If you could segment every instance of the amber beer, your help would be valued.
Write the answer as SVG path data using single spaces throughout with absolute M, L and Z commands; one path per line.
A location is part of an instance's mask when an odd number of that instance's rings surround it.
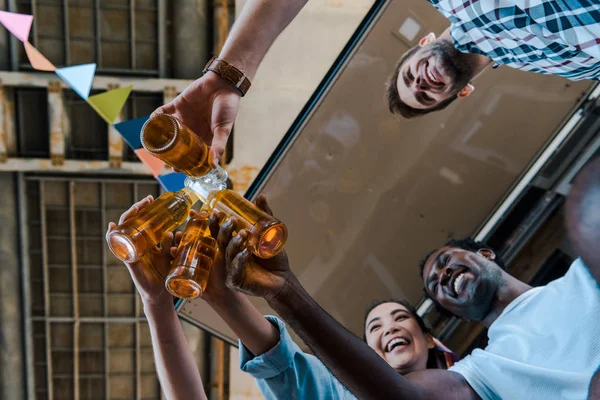
M 182 237 L 172 264 L 172 269 L 167 278 L 165 284 L 168 291 L 173 295 L 180 298 L 188 300 L 194 299 L 200 297 L 206 289 L 211 269 L 217 253 L 217 242 L 211 237 L 208 225 L 208 212 L 202 212 L 199 216 L 189 221 Z
M 214 185 L 201 179 L 193 179 L 187 178 L 185 185 L 193 190 L 210 210 L 218 210 L 224 214 L 223 219 L 233 216 L 237 217 L 238 223 L 236 229 L 237 233 L 242 229 L 246 229 L 249 234 L 247 245 L 252 252 L 259 257 L 265 259 L 273 257 L 283 249 L 287 239 L 287 228 L 282 222 L 259 209 L 245 198 L 233 190 L 224 189 L 224 185 Z
M 121 260 L 129 263 L 137 261 L 150 251 L 161 239 L 165 233 L 172 231 L 185 221 L 191 208 L 199 199 L 195 192 L 188 188 L 184 188 L 177 192 L 169 192 L 162 195 L 143 209 L 135 216 L 106 234 L 106 239 L 110 249 L 115 256 Z
M 209 147 L 192 131 L 177 118 L 167 114 L 155 114 L 143 125 L 140 136 L 141 142 L 144 148 L 150 153 L 163 161 L 167 164 L 191 177 L 198 177 L 203 176 L 210 172 L 212 168 L 209 164 Z M 227 174 L 221 167 L 217 167 L 215 173 L 222 174 Z

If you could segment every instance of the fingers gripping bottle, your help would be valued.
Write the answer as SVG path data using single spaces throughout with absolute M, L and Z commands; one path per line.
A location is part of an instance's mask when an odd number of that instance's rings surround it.
M 237 217 L 238 223 L 236 230 L 246 229 L 249 234 L 247 241 L 247 245 L 254 255 L 265 259 L 273 257 L 283 249 L 287 239 L 287 227 L 277 219 L 262 211 L 235 191 L 226 189 L 224 182 L 212 181 L 208 176 L 196 179 L 186 178 L 185 186 L 193 190 L 210 210 L 214 209 L 223 213 L 225 218 L 232 216 Z
M 178 247 L 177 252 L 173 261 L 171 271 L 167 277 L 165 284 L 168 291 L 175 296 L 187 300 L 195 299 L 201 296 L 206 289 L 211 269 L 217 253 L 217 242 L 211 237 L 208 222 L 209 212 L 203 210 L 198 217 L 189 220 Z
M 212 170 L 209 164 L 209 147 L 193 132 L 177 118 L 167 114 L 156 114 L 149 118 L 143 126 L 141 131 L 140 138 L 143 147 L 150 153 L 169 165 L 192 177 L 199 177 L 208 174 L 212 175 L 213 179 L 227 181 L 227 172 L 220 166 Z
M 151 203 L 132 218 L 122 223 L 118 227 L 107 233 L 106 240 L 110 249 L 115 256 L 121 260 L 129 263 L 136 262 L 151 250 L 161 239 L 165 233 L 172 231 L 185 221 L 191 208 L 199 199 L 196 193 L 187 187 L 177 192 L 169 192 L 165 193 Z

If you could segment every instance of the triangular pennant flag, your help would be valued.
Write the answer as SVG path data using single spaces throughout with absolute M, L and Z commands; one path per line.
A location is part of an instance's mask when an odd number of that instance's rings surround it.
M 132 89 L 132 85 L 125 87 L 116 89 L 103 93 L 89 97 L 87 101 L 94 109 L 108 124 L 112 124 L 120 112 L 124 105 Z
M 171 173 L 157 177 L 157 179 L 165 190 L 170 192 L 174 192 L 180 190 L 184 188 L 184 182 L 186 178 L 185 174 L 181 172 Z
M 146 116 L 138 118 L 129 120 L 113 125 L 133 150 L 136 150 L 142 147 L 140 138 L 141 130 L 144 124 L 149 118 L 149 116 Z
M 95 62 L 90 64 L 86 64 L 56 69 L 55 73 L 64 81 L 81 97 L 86 100 L 88 99 L 92 84 L 96 68 Z
M 11 33 L 21 41 L 24 42 L 28 41 L 29 34 L 33 19 L 32 15 L 13 13 L 4 11 L 0 11 L 0 23 L 6 27 Z
M 49 61 L 36 49 L 28 42 L 24 42 L 26 53 L 33 68 L 37 70 L 44 71 L 55 71 L 56 67 Z
M 134 151 L 136 155 L 150 170 L 155 178 L 159 175 L 164 166 L 164 162 L 151 154 L 144 148 L 141 148 Z

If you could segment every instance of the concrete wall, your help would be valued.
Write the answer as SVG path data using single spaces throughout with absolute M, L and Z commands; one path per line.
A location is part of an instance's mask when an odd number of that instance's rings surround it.
M 237 190 L 244 192 L 262 167 L 292 123 L 365 15 L 373 4 L 373 0 L 311 0 L 300 14 L 281 35 L 262 62 L 248 94 L 242 101 L 235 127 L 234 156 L 228 170 Z M 231 354 L 230 391 L 230 400 L 251 400 L 263 398 L 253 379 L 239 370 L 238 350 L 232 347 Z M 236 11 L 241 10 L 245 0 L 236 0 Z
M 21 304 L 21 267 L 19 261 L 19 233 L 17 188 L 15 175 L 10 173 L 0 173 L 0 187 L 2 191 L 0 198 L 0 332 L 0 398 L 4 400 L 16 400 L 25 398 L 23 343 Z
M 244 192 L 273 151 L 297 115 L 316 88 L 362 19 L 373 4 L 373 0 L 311 0 L 276 41 L 263 61 L 252 83 L 252 87 L 247 96 L 243 98 L 235 127 L 233 160 L 227 169 L 237 190 Z M 237 13 L 243 6 L 245 0 L 236 0 Z

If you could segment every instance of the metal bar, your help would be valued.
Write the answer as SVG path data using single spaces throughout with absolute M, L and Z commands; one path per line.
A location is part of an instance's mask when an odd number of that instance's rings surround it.
M 214 0 L 213 4 L 214 26 L 215 37 L 214 46 L 214 54 L 219 55 L 224 45 L 229 32 L 229 9 L 228 0 Z
M 41 181 L 65 181 L 86 182 L 98 182 L 98 178 L 76 177 L 55 176 L 41 175 L 27 175 L 23 178 L 26 180 Z M 154 179 L 131 179 L 107 178 L 106 181 L 113 183 L 130 183 L 134 182 L 145 183 L 155 183 Z M 58 206 L 48 206 L 48 209 L 67 209 L 66 207 Z M 92 208 L 80 207 L 83 209 L 94 209 Z
M 150 92 L 159 93 L 163 91 L 165 86 L 172 86 L 176 88 L 177 92 L 181 92 L 194 81 L 190 80 L 178 79 L 151 79 L 135 77 L 121 77 L 96 75 L 93 80 L 92 89 L 101 90 L 105 90 L 110 83 L 115 83 L 122 87 L 133 85 L 132 90 L 136 92 Z M 49 81 L 56 80 L 56 75 L 47 73 L 37 72 L 33 73 L 29 72 L 20 72 L 0 71 L 0 78 L 5 86 L 32 87 L 47 88 Z M 61 86 L 64 90 L 71 88 L 65 83 L 61 81 Z M 135 71 L 136 75 L 139 75 L 140 71 Z M 115 70 L 115 72 L 124 72 L 121 70 Z
M 47 377 L 48 399 L 51 400 L 54 398 L 52 372 L 53 372 L 52 357 L 49 338 L 51 337 L 50 326 L 50 302 L 49 285 L 48 262 L 47 251 L 48 247 L 46 237 L 46 223 L 45 200 L 45 186 L 44 182 L 39 182 L 39 190 L 40 212 L 41 228 L 42 256 L 44 288 L 44 318 L 41 320 L 45 322 L 46 340 L 45 342 L 46 346 Z
M 123 115 L 123 111 L 121 110 L 118 115 L 114 122 L 115 123 L 108 125 L 108 146 L 109 164 L 111 168 L 120 168 L 123 161 L 124 141 L 122 137 L 113 124 L 119 123 L 123 120 L 122 113 Z M 118 88 L 118 85 L 110 85 L 107 90 L 112 90 Z
M 39 46 L 39 38 L 40 36 L 36 18 L 34 18 L 33 23 L 33 38 L 35 46 Z M 37 0 L 31 0 L 32 11 L 32 15 L 37 16 L 35 15 L 39 15 L 38 10 L 38 4 Z
M 63 0 L 63 30 L 64 34 L 65 56 L 65 65 L 70 65 L 71 63 L 70 51 L 69 34 L 69 22 L 68 18 L 69 8 L 69 0 Z
M 5 119 L 5 111 L 6 111 L 4 98 L 4 88 L 0 79 L 0 163 L 4 162 L 8 159 L 7 138 L 7 134 L 4 121 Z
M 101 11 L 100 6 L 100 0 L 94 0 L 94 12 L 95 14 L 94 18 L 95 24 L 95 28 L 96 36 L 95 34 L 96 48 L 96 62 L 99 68 L 102 66 L 101 35 L 100 15 Z
M 26 368 L 25 379 L 27 398 L 31 398 L 35 397 L 35 373 L 33 347 L 33 329 L 31 317 L 31 295 L 30 282 L 29 243 L 27 224 L 28 219 L 26 203 L 27 199 L 26 190 L 26 183 L 22 173 L 18 173 L 18 190 L 19 218 L 20 253 L 22 270 L 21 286 L 22 288 L 22 298 L 24 322 L 24 332 Z
M 64 160 L 62 165 L 53 164 L 51 159 L 33 158 L 8 158 L 5 163 L 0 163 L 0 171 L 19 172 L 30 172 L 35 171 L 54 172 L 58 172 L 62 173 L 66 172 L 87 174 L 94 173 L 106 175 L 122 175 L 125 173 L 142 176 L 151 176 L 151 173 L 143 163 L 139 162 L 122 162 L 121 168 L 110 168 L 110 161 L 94 161 Z
M 104 361 L 104 384 L 105 400 L 110 400 L 109 369 L 110 366 L 109 361 L 108 341 L 109 333 L 109 327 L 106 321 L 103 324 L 103 339 Z M 102 256 L 101 257 L 103 276 L 103 316 L 106 320 L 108 316 L 108 299 L 107 294 L 108 290 L 107 288 L 108 284 L 107 263 L 106 255 L 107 247 L 106 241 L 103 240 Z M 101 221 L 102 227 L 106 227 L 108 222 L 106 216 L 106 183 L 101 181 L 100 196 Z
M 82 323 L 101 323 L 105 322 L 116 323 L 125 323 L 129 324 L 137 322 L 144 322 L 146 321 L 145 317 L 115 317 L 112 316 L 108 317 L 81 317 L 76 319 Z M 30 319 L 37 322 L 40 321 L 48 321 L 54 323 L 69 323 L 77 321 L 74 317 L 35 317 L 35 316 Z
M 9 39 L 10 54 L 11 60 L 11 67 L 13 71 L 17 71 L 19 67 L 19 58 L 18 60 L 20 43 L 13 35 L 8 35 Z M 17 0 L 8 0 L 8 12 L 17 12 Z M 36 22 L 34 17 L 34 24 Z M 38 31 L 35 28 L 34 31 Z M 32 6 L 33 8 L 33 1 Z
M 158 0 L 158 55 L 157 53 L 158 59 L 159 77 L 164 78 L 167 74 L 167 70 L 166 33 L 166 0 Z
M 131 69 L 134 70 L 136 69 L 136 46 L 135 23 L 135 0 L 130 0 L 129 3 L 130 30 L 130 55 Z
M 76 183 L 70 180 L 69 185 L 69 211 L 70 233 L 71 266 L 73 307 L 74 324 L 73 325 L 73 364 L 74 370 L 73 374 L 74 378 L 74 399 L 79 400 L 79 335 L 80 331 L 79 293 L 78 279 L 77 260 L 77 242 L 75 205 L 75 197 Z
M 5 135 L 6 153 L 8 157 L 17 154 L 17 147 L 16 120 L 16 115 L 15 111 L 16 105 L 15 99 L 16 99 L 16 88 L 8 88 L 2 81 L 3 87 L 2 86 L 3 120 L 3 127 Z

